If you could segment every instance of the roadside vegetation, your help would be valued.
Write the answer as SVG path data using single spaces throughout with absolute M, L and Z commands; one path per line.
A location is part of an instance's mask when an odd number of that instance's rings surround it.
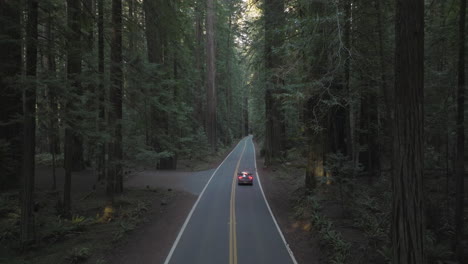
M 279 164 L 269 167 L 266 174 L 260 176 L 273 178 L 273 184 L 291 186 L 282 188 L 291 189 L 289 203 L 290 209 L 286 229 L 293 223 L 299 224 L 301 228 L 307 232 L 310 240 L 318 239 L 321 250 L 321 262 L 337 264 L 369 263 L 382 264 L 391 263 L 392 256 L 391 245 L 392 198 L 391 179 L 389 174 L 370 178 L 360 172 L 353 175 L 351 170 L 334 171 L 335 175 L 339 175 L 344 178 L 340 180 L 332 176 L 320 178 L 316 190 L 310 193 L 297 182 L 304 181 L 303 169 L 304 159 L 293 158 L 285 160 Z M 445 185 L 445 179 L 440 179 L 440 175 L 433 172 L 427 171 L 425 198 L 426 204 L 427 226 L 425 240 L 425 247 L 428 263 L 452 263 L 457 257 L 452 245 L 455 227 L 453 220 L 453 209 L 447 210 L 447 201 Z M 327 168 L 334 170 L 335 164 L 330 164 Z M 341 163 L 341 159 L 329 159 Z M 339 168 L 347 168 L 342 163 Z
M 58 200 L 58 192 L 37 192 L 35 208 L 37 229 L 36 236 L 36 243 L 28 245 L 26 249 L 22 247 L 19 237 L 19 231 L 20 211 L 17 192 L 3 193 L 0 206 L 1 219 L 0 224 L 0 257 L 0 263 L 10 264 L 19 263 L 25 264 L 30 263 L 38 264 L 55 263 L 82 263 L 95 254 L 105 252 L 115 247 L 124 239 L 127 234 L 162 211 L 164 206 L 171 203 L 177 192 L 160 189 L 129 189 L 121 196 L 116 198 L 112 207 L 106 205 L 106 195 L 99 195 L 94 192 L 85 194 L 74 199 L 75 207 L 71 218 L 63 217 Z

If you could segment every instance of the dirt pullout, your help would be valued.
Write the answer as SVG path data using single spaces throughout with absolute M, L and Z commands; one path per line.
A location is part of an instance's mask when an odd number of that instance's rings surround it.
M 126 186 L 134 188 L 163 188 L 180 190 L 197 195 L 201 192 L 206 183 L 214 171 L 214 169 L 211 170 L 195 172 L 172 171 L 166 170 L 149 170 L 137 173 L 137 174 L 130 176 L 126 183 Z
M 257 167 L 260 179 L 270 206 L 277 221 L 298 263 L 303 264 L 317 264 L 325 262 L 320 251 L 320 247 L 318 239 L 314 238 L 310 230 L 311 226 L 307 223 L 300 222 L 294 219 L 294 207 L 291 200 L 295 191 L 300 187 L 299 185 L 304 182 L 301 175 L 277 175 L 275 169 L 263 168 L 264 161 L 259 154 L 259 146 L 255 143 L 257 160 Z
M 180 228 L 185 220 L 187 214 L 196 200 L 197 196 L 186 192 L 178 192 L 176 196 L 167 204 L 162 203 L 153 205 L 152 212 L 148 217 L 149 221 L 127 236 L 125 240 L 118 246 L 111 250 L 105 257 L 101 258 L 105 263 L 120 264 L 131 264 L 135 263 L 142 264 L 146 264 L 163 263 L 178 233 Z M 97 263 L 94 261 L 87 263 L 92 264 Z

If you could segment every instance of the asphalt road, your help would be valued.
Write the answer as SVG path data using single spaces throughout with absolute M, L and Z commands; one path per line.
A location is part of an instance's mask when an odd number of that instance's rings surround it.
M 261 188 L 261 181 L 256 173 L 255 158 L 255 152 L 252 137 L 246 137 L 240 142 L 217 169 L 211 177 L 188 216 L 177 237 L 166 259 L 165 264 L 221 264 L 225 263 L 234 264 L 292 264 L 296 263 L 292 254 L 289 250 L 279 228 L 274 219 Z M 236 180 L 236 171 L 248 170 L 254 173 L 254 186 L 238 186 Z

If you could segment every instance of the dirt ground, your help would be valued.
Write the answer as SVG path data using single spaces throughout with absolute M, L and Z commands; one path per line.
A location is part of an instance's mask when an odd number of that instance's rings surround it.
M 148 221 L 140 226 L 130 234 L 122 241 L 112 249 L 96 256 L 85 263 L 89 264 L 102 263 L 122 264 L 127 263 L 163 263 L 185 219 L 187 214 L 198 196 L 185 192 L 181 192 L 169 203 L 165 205 L 161 204 L 154 204 L 151 212 L 148 216 Z

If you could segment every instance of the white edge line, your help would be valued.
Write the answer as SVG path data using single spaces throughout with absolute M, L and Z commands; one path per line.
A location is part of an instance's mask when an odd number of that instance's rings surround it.
M 252 143 L 254 151 L 254 155 L 255 169 L 257 176 L 258 181 L 261 192 L 264 199 L 267 207 L 276 226 L 279 233 L 288 252 L 294 264 L 298 264 L 291 249 L 290 248 L 280 228 L 272 211 L 267 200 L 262 187 L 259 174 L 257 168 L 256 157 L 256 153 L 255 146 L 253 142 L 253 136 L 252 138 Z
M 169 264 L 169 263 L 182 235 L 184 232 L 187 225 L 190 220 L 192 215 L 196 208 L 200 200 L 212 179 L 218 170 L 234 151 L 239 145 L 242 141 L 241 139 L 239 142 L 233 149 L 226 157 L 223 161 L 216 169 L 213 173 L 208 181 L 202 191 L 199 195 L 197 199 L 187 217 L 183 225 L 180 230 L 176 239 L 173 244 L 171 249 L 168 255 L 165 260 L 164 264 Z

